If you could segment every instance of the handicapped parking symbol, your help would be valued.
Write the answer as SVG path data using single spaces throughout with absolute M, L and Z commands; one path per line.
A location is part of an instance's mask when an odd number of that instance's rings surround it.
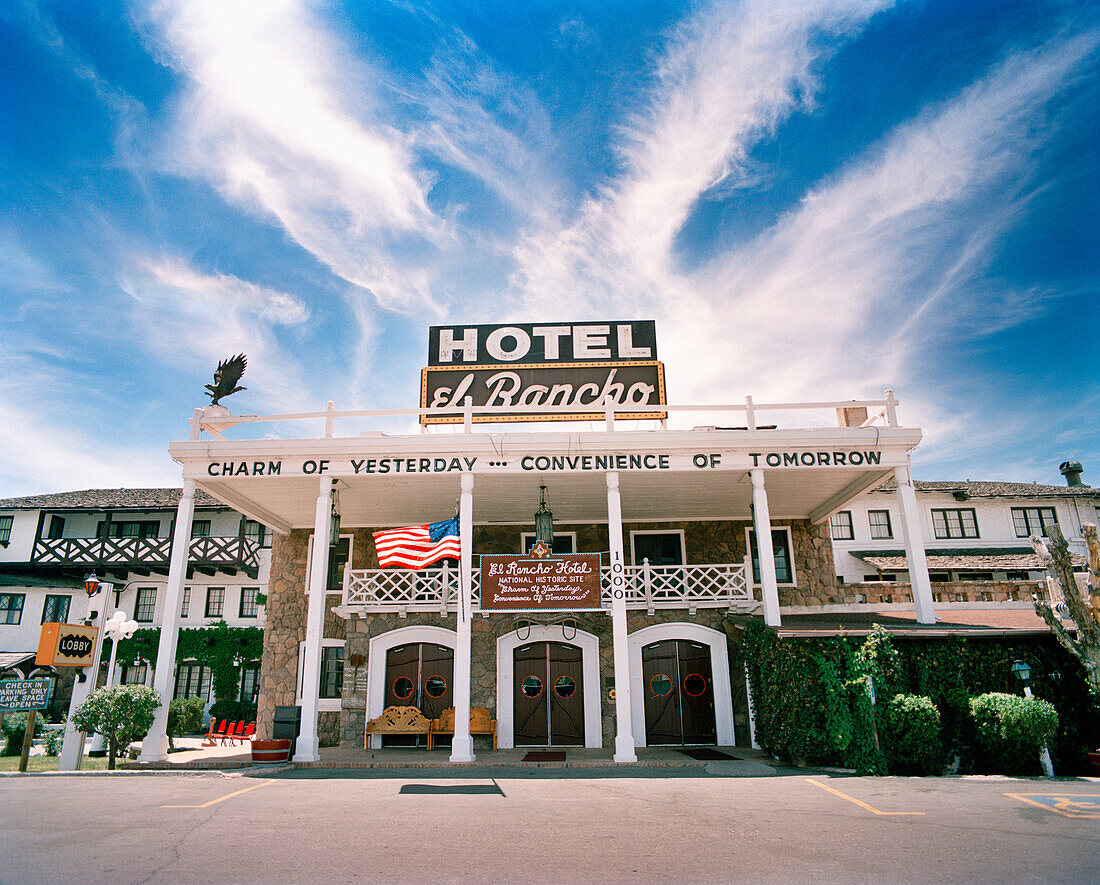
M 1100 819 L 1100 794 L 1029 793 L 1005 793 L 1004 795 L 1054 812 L 1066 817 L 1075 818 L 1095 818 Z

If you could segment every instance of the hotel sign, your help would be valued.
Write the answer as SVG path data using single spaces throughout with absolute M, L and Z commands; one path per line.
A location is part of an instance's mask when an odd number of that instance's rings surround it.
M 46 709 L 49 705 L 51 690 L 51 679 L 29 679 L 27 680 L 8 680 L 0 681 L 0 711 L 27 711 L 41 709 Z
M 531 555 L 481 555 L 480 581 L 482 611 L 585 611 L 601 609 L 600 586 L 600 554 L 547 555 L 539 556 L 537 544 Z
M 473 406 L 517 408 L 515 412 L 474 415 L 472 420 L 477 423 L 560 420 L 595 420 L 604 417 L 604 402 L 611 396 L 617 419 L 641 418 L 664 419 L 668 413 L 631 411 L 631 407 L 666 405 L 663 363 L 657 360 L 654 321 L 610 321 L 597 323 L 440 326 L 430 327 L 428 365 L 422 370 L 421 407 L 447 410 L 439 414 L 421 416 L 422 424 L 461 423 L 465 398 L 470 397 Z M 552 410 L 544 412 L 537 409 L 544 406 Z M 566 414 L 553 409 L 570 409 Z
M 92 664 L 98 635 L 98 628 L 91 626 L 55 623 L 47 623 L 42 625 L 35 661 L 37 666 L 65 666 L 84 667 Z

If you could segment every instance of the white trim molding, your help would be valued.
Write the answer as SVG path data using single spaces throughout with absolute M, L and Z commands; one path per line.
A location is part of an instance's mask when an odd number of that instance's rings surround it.
M 635 548 L 635 538 L 640 536 L 669 535 L 679 535 L 680 551 L 681 555 L 679 565 L 687 564 L 685 531 L 681 529 L 655 530 L 646 529 L 644 530 L 629 530 L 631 562 L 635 567 L 644 564 L 637 559 Z M 659 565 L 659 563 L 649 563 L 652 565 Z
M 368 647 L 368 673 L 365 721 L 380 716 L 384 709 L 386 666 L 387 652 L 392 648 L 413 643 L 431 643 L 447 647 L 454 651 L 457 644 L 457 633 L 453 630 L 432 626 L 408 626 L 385 632 L 371 638 Z M 369 737 L 371 749 L 381 749 L 381 735 L 373 735 Z
M 529 630 L 525 629 L 523 638 L 514 630 L 501 636 L 497 640 L 496 708 L 498 748 L 505 749 L 514 747 L 514 649 L 532 642 L 557 642 L 579 647 L 582 653 L 582 670 L 584 701 L 584 739 L 586 748 L 602 748 L 602 740 L 600 667 L 599 662 L 599 641 L 596 636 L 578 629 L 572 639 L 564 639 L 562 626 L 532 625 Z
M 727 635 L 722 632 L 696 624 L 681 622 L 670 622 L 640 629 L 630 634 L 628 640 L 631 679 L 633 683 L 632 700 L 632 729 L 637 746 L 646 746 L 646 739 L 642 661 L 642 648 L 655 642 L 678 639 L 700 643 L 709 647 L 713 686 L 717 745 L 722 746 L 735 746 L 733 707 Z

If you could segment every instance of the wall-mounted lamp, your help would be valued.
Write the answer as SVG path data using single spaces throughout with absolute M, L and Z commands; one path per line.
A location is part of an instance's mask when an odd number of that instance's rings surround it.
M 93 597 L 99 593 L 101 584 L 94 571 L 85 578 L 84 587 L 89 598 Z
M 339 509 L 338 493 L 333 491 L 332 498 L 330 522 L 330 546 L 335 547 L 339 543 L 341 520 Z

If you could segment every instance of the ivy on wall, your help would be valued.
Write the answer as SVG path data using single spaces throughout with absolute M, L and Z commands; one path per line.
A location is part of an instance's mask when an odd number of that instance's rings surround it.
M 1089 694 L 1082 667 L 1050 637 L 1012 639 L 976 638 L 913 639 L 893 636 L 879 627 L 863 641 L 847 637 L 781 639 L 758 622 L 747 625 L 741 647 L 751 680 L 757 740 L 768 751 L 782 759 L 802 761 L 811 765 L 840 765 L 868 773 L 884 771 L 884 762 L 874 742 L 874 715 L 867 686 L 867 675 L 872 677 L 879 706 L 900 692 L 929 697 L 940 712 L 947 759 L 958 755 L 963 772 L 977 769 L 974 726 L 968 710 L 970 698 L 989 692 L 1021 693 L 1011 670 L 1012 661 L 1023 660 L 1031 664 L 1034 695 L 1055 704 L 1060 725 L 1050 748 L 1058 774 L 1088 773 L 1087 752 L 1100 744 L 1100 711 Z
M 230 627 L 222 620 L 205 627 L 180 629 L 177 642 L 176 662 L 195 661 L 211 669 L 214 694 L 217 699 L 235 699 L 240 683 L 240 668 L 236 662 L 248 663 L 260 659 L 262 652 L 263 629 L 258 627 Z M 155 666 L 159 646 L 160 628 L 146 628 L 137 630 L 132 638 L 120 641 L 118 657 L 119 662 L 129 662 L 140 658 Z

